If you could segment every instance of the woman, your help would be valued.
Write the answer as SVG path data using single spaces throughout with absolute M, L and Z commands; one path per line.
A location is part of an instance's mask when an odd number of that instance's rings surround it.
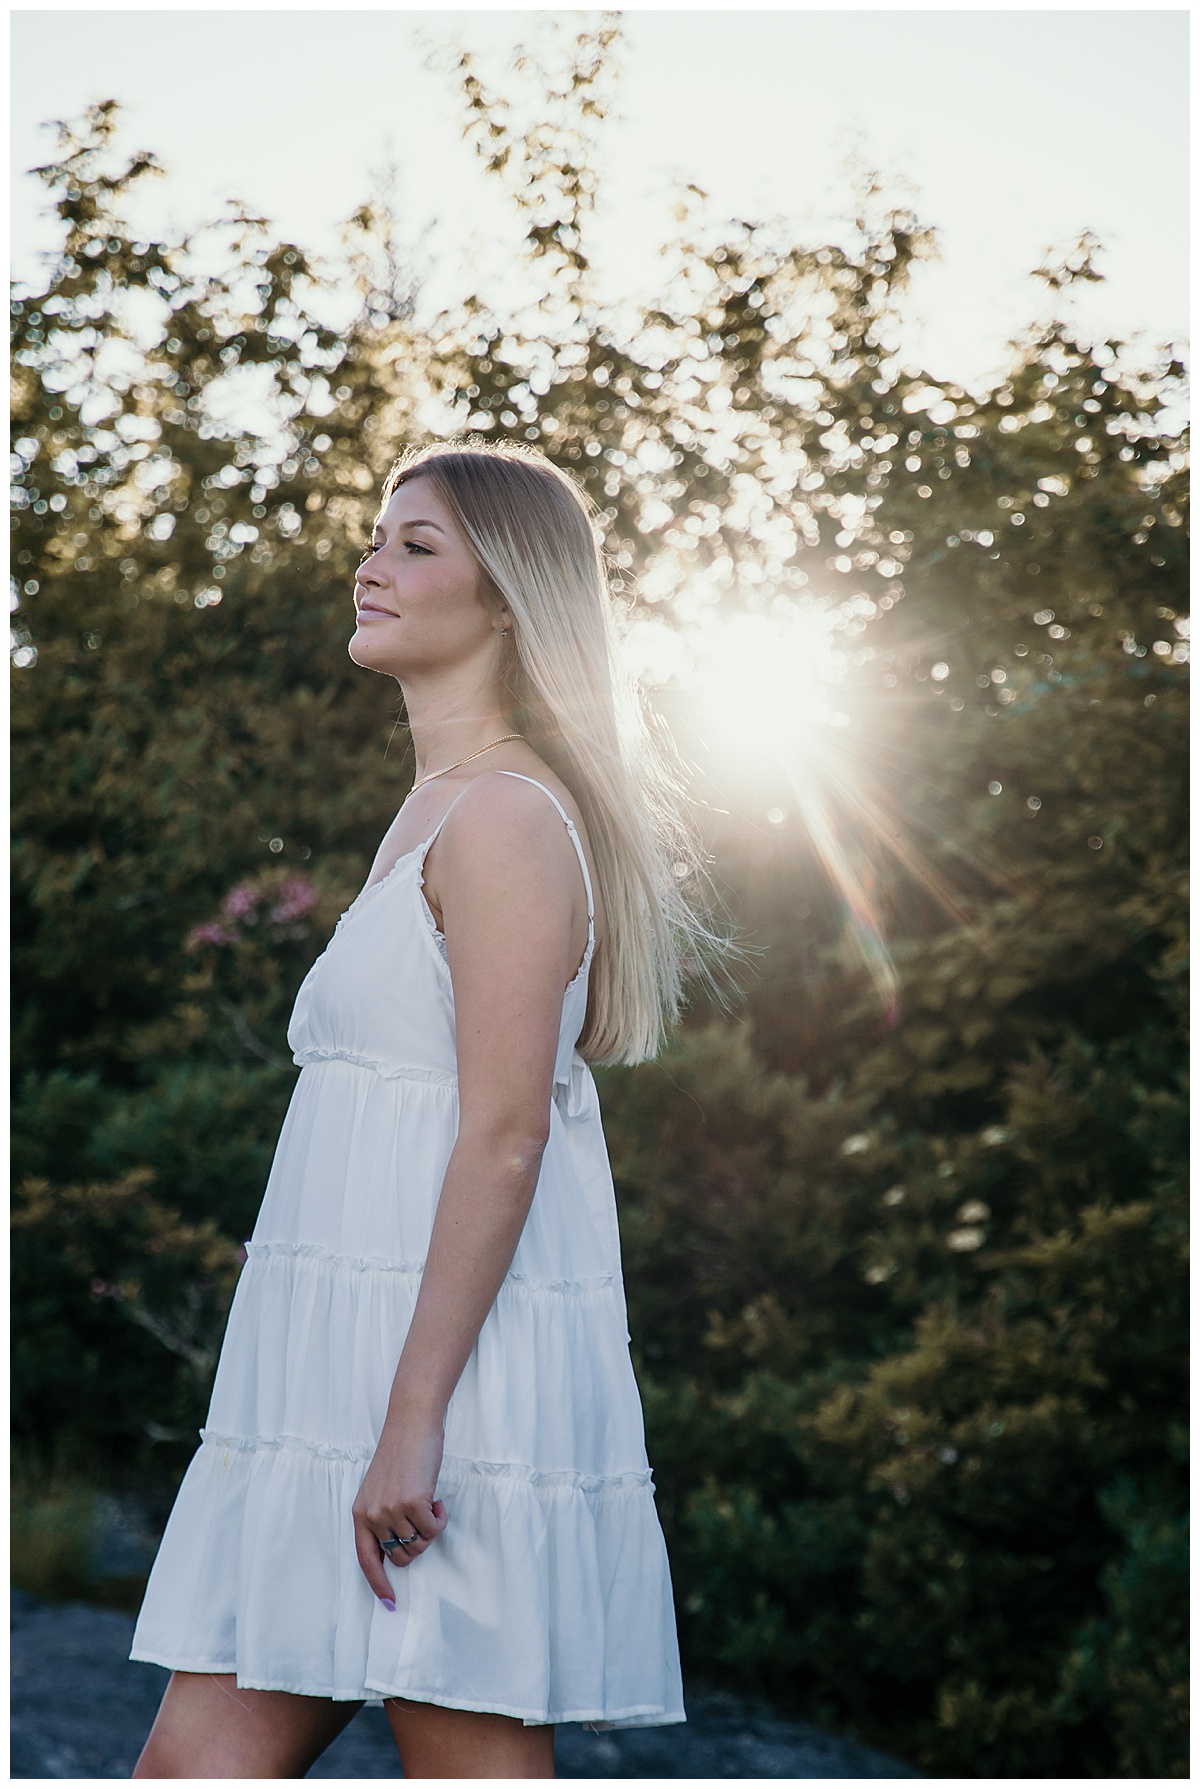
M 674 790 L 617 675 L 609 597 L 583 496 L 539 454 L 473 445 L 411 453 L 394 468 L 355 588 L 354 662 L 399 681 L 415 748 L 417 780 L 383 840 L 367 881 L 300 989 L 288 1034 L 300 1072 L 229 1318 L 209 1414 L 151 1573 L 130 1656 L 174 1671 L 135 1776 L 302 1776 L 365 1700 L 384 1703 L 407 1776 L 552 1776 L 555 1722 L 657 1725 L 684 1720 L 671 1592 L 629 1354 L 613 1191 L 589 1061 L 637 1061 L 652 1053 L 679 1004 L 679 949 L 705 934 L 679 892 L 680 857 L 690 863 Z

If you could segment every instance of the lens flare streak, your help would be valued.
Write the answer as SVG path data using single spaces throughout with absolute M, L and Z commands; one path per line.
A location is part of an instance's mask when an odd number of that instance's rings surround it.
M 828 806 L 811 779 L 802 774 L 795 765 L 787 765 L 788 778 L 797 807 L 824 868 L 842 897 L 848 930 L 861 955 L 882 1004 L 887 1024 L 894 1024 L 898 1016 L 898 978 L 884 936 L 880 915 L 863 875 L 856 870 L 833 825 Z

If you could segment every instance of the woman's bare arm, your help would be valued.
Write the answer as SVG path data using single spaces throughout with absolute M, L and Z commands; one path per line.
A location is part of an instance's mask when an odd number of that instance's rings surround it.
M 434 1499 L 446 1407 L 509 1267 L 532 1203 L 548 1133 L 552 1083 L 564 991 L 581 958 L 586 912 L 578 861 L 563 824 L 542 795 L 506 778 L 483 776 L 461 797 L 437 844 L 437 879 L 455 1000 L 459 1093 L 459 1132 L 444 1179 L 418 1298 L 394 1380 L 384 1430 L 354 1506 L 358 1559 L 372 1587 L 385 1602 L 391 1594 L 374 1536 L 419 1534 L 421 1539 L 391 1555 L 398 1566 L 417 1556 L 445 1527 L 445 1508 Z

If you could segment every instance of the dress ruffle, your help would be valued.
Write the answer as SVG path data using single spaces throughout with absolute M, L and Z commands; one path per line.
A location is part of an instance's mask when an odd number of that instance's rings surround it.
M 366 1583 L 355 1553 L 351 1508 L 367 1463 L 295 1437 L 221 1437 L 208 1429 L 181 1487 L 157 1569 L 167 1574 L 173 1609 L 186 1609 L 189 1653 L 180 1655 L 174 1617 L 160 1630 L 151 1610 L 140 1620 L 132 1657 L 191 1671 L 236 1673 L 239 1686 L 375 1702 L 394 1696 L 504 1714 L 531 1723 L 657 1724 L 685 1718 L 672 1678 L 679 1668 L 660 1645 L 663 1625 L 674 1631 L 665 1553 L 648 1470 L 606 1477 L 539 1472 L 507 1462 L 445 1460 L 437 1485 L 450 1519 L 437 1543 L 407 1568 L 385 1565 L 397 1606 L 385 1611 Z M 472 1682 L 488 1685 L 485 1697 L 463 1693 Z M 213 1594 L 214 1585 L 232 1589 L 228 1598 Z
M 368 1460 L 384 1424 L 391 1385 L 418 1295 L 423 1264 L 420 1259 L 353 1256 L 311 1243 L 251 1240 L 232 1306 L 205 1432 L 246 1440 L 283 1435 Z M 569 1280 L 514 1270 L 503 1281 L 446 1411 L 446 1453 L 454 1458 L 504 1461 L 539 1472 L 575 1471 L 587 1478 L 607 1479 L 646 1467 L 639 1404 L 628 1351 L 623 1288 L 611 1272 Z

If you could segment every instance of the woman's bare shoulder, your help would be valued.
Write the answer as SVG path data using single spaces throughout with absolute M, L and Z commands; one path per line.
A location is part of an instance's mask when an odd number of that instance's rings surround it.
M 501 873 L 506 862 L 521 862 L 531 850 L 545 851 L 567 867 L 566 845 L 571 859 L 575 858 L 561 816 L 544 792 L 553 793 L 571 821 L 582 845 L 597 908 L 596 872 L 583 815 L 570 789 L 539 759 L 514 775 L 494 768 L 475 776 L 454 803 L 441 835 L 448 848 L 443 855 L 448 868 L 465 866 L 469 860 L 481 874 Z
M 583 830 L 583 821 L 573 797 L 552 774 L 489 769 L 474 776 L 449 810 L 441 836 L 447 844 L 457 848 L 482 852 L 510 850 L 537 839 L 556 836 L 564 830 L 562 819 L 544 793 L 532 786 L 535 781 L 555 795 L 578 830 Z

